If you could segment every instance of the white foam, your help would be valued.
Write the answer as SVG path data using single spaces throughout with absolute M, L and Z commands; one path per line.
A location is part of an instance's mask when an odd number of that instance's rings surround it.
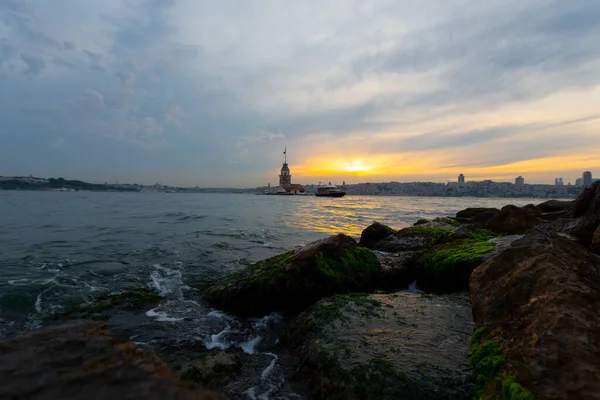
M 212 311 L 208 313 L 207 316 L 212 317 L 218 318 L 222 318 L 226 317 L 226 314 L 222 312 L 216 311 Z
M 41 314 L 42 312 L 41 302 L 42 298 L 42 293 L 41 293 L 37 296 L 35 304 L 35 309 L 37 313 Z
M 257 387 L 252 387 L 250 388 L 244 392 L 242 393 L 245 394 L 252 400 L 257 400 L 255 392 L 256 388 Z
M 261 380 L 265 380 L 272 372 L 275 367 L 276 363 L 278 360 L 278 356 L 272 353 L 268 352 L 269 353 L 262 353 L 264 354 L 273 357 L 273 359 L 270 363 L 261 374 Z
M 162 322 L 175 322 L 183 320 L 185 318 L 177 318 L 169 317 L 166 312 L 159 312 L 155 311 L 159 308 L 155 308 L 146 312 L 146 316 L 150 317 L 151 318 L 156 318 L 157 321 Z
M 258 337 L 253 338 L 246 342 L 240 344 L 241 349 L 246 353 L 252 355 L 252 354 L 256 354 L 257 352 L 256 346 L 262 341 L 262 337 L 260 336 L 256 336 Z
M 8 280 L 7 284 L 8 283 L 10 285 L 18 285 L 22 283 L 25 283 L 29 281 L 27 278 L 21 278 L 23 279 Z
M 217 348 L 223 350 L 230 348 L 230 344 L 222 339 L 229 333 L 233 332 L 230 326 L 227 326 L 224 330 L 216 334 L 211 335 L 209 342 L 205 340 L 204 343 L 207 349 L 211 350 Z
M 179 299 L 183 299 L 183 291 L 189 289 L 189 287 L 183 283 L 183 274 L 181 270 L 168 268 L 164 267 L 159 264 L 153 264 L 154 270 L 150 273 L 151 284 L 159 293 L 162 297 L 173 296 Z

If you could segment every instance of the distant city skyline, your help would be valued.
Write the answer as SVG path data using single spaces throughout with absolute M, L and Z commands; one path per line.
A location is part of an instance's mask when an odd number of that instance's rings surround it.
M 549 183 L 559 176 L 573 183 L 586 169 L 600 176 L 600 111 L 600 25 L 592 16 L 600 14 L 598 0 L 456 1 L 403 2 L 346 0 L 286 2 L 235 0 L 224 2 L 122 0 L 90 1 L 58 0 L 48 1 L 19 0 L 0 3 L 0 175 L 41 175 L 101 182 L 167 183 L 176 186 L 245 187 L 276 183 L 285 146 L 294 182 L 454 181 L 461 172 L 470 180 L 514 181 L 521 174 L 527 183 Z

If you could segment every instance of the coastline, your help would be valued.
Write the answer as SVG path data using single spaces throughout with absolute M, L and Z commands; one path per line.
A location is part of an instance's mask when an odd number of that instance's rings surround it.
M 465 209 L 454 216 L 417 221 L 413 226 L 398 230 L 376 223 L 363 230 L 358 243 L 346 235 L 334 235 L 292 251 L 253 264 L 215 282 L 208 282 L 199 289 L 199 299 L 242 319 L 280 312 L 286 321 L 272 326 L 279 333 L 276 341 L 254 344 L 252 348 L 268 361 L 268 367 L 253 371 L 253 361 L 242 348 L 232 347 L 227 350 L 192 347 L 154 349 L 176 372 L 168 378 L 185 385 L 189 381 L 232 398 L 239 398 L 228 382 L 258 379 L 258 383 L 273 376 L 275 366 L 281 365 L 285 385 L 297 384 L 292 390 L 303 398 L 332 398 L 332 393 L 343 393 L 348 398 L 432 398 L 522 399 L 545 398 L 553 390 L 559 399 L 593 393 L 598 380 L 582 369 L 571 384 L 562 380 L 566 370 L 578 371 L 580 358 L 596 364 L 600 349 L 544 325 L 548 318 L 558 312 L 566 323 L 596 332 L 597 319 L 590 320 L 586 310 L 600 305 L 599 281 L 600 269 L 600 237 L 600 184 L 594 185 L 572 202 L 551 201 L 522 207 L 508 206 L 498 209 Z M 69 318 L 110 318 L 123 307 L 132 311 L 162 302 L 162 297 L 153 292 L 133 292 L 72 311 Z M 529 337 L 552 332 L 549 346 L 530 347 Z M 571 349 L 558 366 L 552 363 L 554 345 Z M 532 366 L 549 369 L 550 375 L 534 376 Z M 530 302 L 530 298 L 546 296 L 545 302 Z M 523 310 L 537 306 L 534 313 L 510 310 Z M 498 308 L 500 300 L 508 298 L 510 302 Z M 510 328 L 525 323 L 528 330 Z M 66 316 L 53 321 L 49 325 L 64 322 Z M 276 390 L 284 390 L 273 381 L 268 380 Z M 539 286 L 528 286 L 533 276 Z M 405 339 L 412 336 L 422 338 L 416 341 Z M 448 315 L 444 310 L 457 310 Z

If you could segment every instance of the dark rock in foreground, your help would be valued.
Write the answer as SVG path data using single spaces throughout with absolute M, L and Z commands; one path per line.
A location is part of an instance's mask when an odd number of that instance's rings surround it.
M 249 266 L 224 278 L 205 291 L 204 298 L 215 306 L 231 313 L 244 316 L 261 316 L 272 311 L 293 312 L 300 312 L 321 299 L 330 295 L 375 290 L 381 271 L 381 265 L 376 255 L 371 251 L 358 245 L 354 239 L 346 235 L 340 234 L 308 244 L 297 252 L 291 251 Z
M 534 232 L 513 243 L 511 247 L 484 263 L 473 272 L 470 281 L 470 294 L 477 331 L 474 337 L 473 359 L 478 383 L 476 398 L 493 399 L 502 392 L 508 392 L 520 399 L 533 399 L 531 393 L 538 399 L 600 399 L 600 296 L 600 257 L 574 242 L 551 232 Z
M 69 323 L 44 329 L 17 338 L 0 341 L 0 398 L 13 399 L 55 399 L 59 400 L 78 399 L 203 399 L 210 400 L 224 399 L 224 397 L 178 380 L 168 367 L 150 352 L 140 351 L 134 343 L 115 339 L 109 335 L 104 324 L 90 321 L 74 321 Z
M 392 234 L 396 232 L 395 230 L 386 225 L 382 224 L 378 222 L 374 222 L 369 226 L 362 231 L 359 243 L 359 247 L 360 246 L 368 248 L 372 248 L 375 244 L 387 236 Z
M 470 399 L 471 392 L 469 360 L 469 343 L 472 331 L 471 311 L 466 295 L 434 296 L 403 292 L 387 295 L 365 295 L 357 294 L 337 296 L 320 301 L 300 316 L 292 326 L 287 340 L 301 360 L 300 377 L 308 382 L 312 390 L 312 399 L 375 399 L 379 400 L 414 399 L 432 400 L 437 399 Z
M 528 232 L 538 225 L 542 223 L 542 221 L 522 208 L 511 205 L 505 206 L 486 223 L 485 227 L 496 233 L 509 234 L 523 234 Z

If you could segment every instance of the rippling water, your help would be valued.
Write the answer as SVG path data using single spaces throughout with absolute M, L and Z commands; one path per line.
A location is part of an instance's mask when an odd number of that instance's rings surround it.
M 276 317 L 243 323 L 204 306 L 189 295 L 192 285 L 224 274 L 247 264 L 327 236 L 332 233 L 342 232 L 358 237 L 363 229 L 376 219 L 398 229 L 410 225 L 418 219 L 454 214 L 461 209 L 474 206 L 499 207 L 509 203 L 521 205 L 537 201 L 525 199 L 499 199 L 404 197 L 347 197 L 340 199 L 319 198 L 312 196 L 271 196 L 207 194 L 53 192 L 22 192 L 0 191 L 0 337 L 38 328 L 44 318 L 63 309 L 71 299 L 82 300 L 98 294 L 107 294 L 133 287 L 154 287 L 167 299 L 162 305 L 134 318 L 129 316 L 130 337 L 142 343 L 176 339 L 202 342 L 209 348 L 225 348 L 234 344 L 249 353 L 257 352 L 256 343 L 265 337 L 265 321 Z M 267 375 L 276 376 L 273 367 Z M 261 388 L 258 381 L 253 393 Z M 270 366 L 273 358 L 267 357 Z

